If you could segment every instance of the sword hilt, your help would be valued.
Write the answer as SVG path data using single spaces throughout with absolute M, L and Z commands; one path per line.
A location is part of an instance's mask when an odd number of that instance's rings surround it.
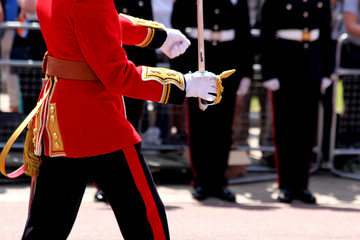
M 198 99 L 199 107 L 200 109 L 204 111 L 205 110 L 207 109 L 208 105 L 206 100 L 200 98 Z

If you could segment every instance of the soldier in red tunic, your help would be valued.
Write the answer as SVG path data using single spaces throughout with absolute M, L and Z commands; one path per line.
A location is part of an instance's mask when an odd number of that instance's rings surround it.
M 45 99 L 32 124 L 33 132 L 34 153 L 41 157 L 42 162 L 39 169 L 34 196 L 23 236 L 24 240 L 67 239 L 73 225 L 87 184 L 91 179 L 104 191 L 113 210 L 124 239 L 157 239 L 169 239 L 169 234 L 165 210 L 140 149 L 140 137 L 131 124 L 127 120 L 124 111 L 123 96 L 165 103 L 183 104 L 185 97 L 198 97 L 211 101 L 215 100 L 214 94 L 217 90 L 216 75 L 210 72 L 185 74 L 169 69 L 134 65 L 127 57 L 122 45 L 135 45 L 141 47 L 159 48 L 171 58 L 183 53 L 190 43 L 179 31 L 165 28 L 160 24 L 116 13 L 113 0 L 37 0 L 37 11 L 40 27 L 47 45 L 48 53 L 44 60 L 44 69 L 47 78 L 39 99 Z

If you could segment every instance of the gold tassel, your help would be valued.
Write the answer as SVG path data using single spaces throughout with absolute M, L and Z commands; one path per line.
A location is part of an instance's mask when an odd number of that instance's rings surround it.
M 34 144 L 36 144 L 32 141 L 35 141 L 32 125 L 33 120 L 31 120 L 28 125 L 28 131 L 26 135 L 24 147 L 23 156 L 24 160 L 25 172 L 28 175 L 32 177 L 37 177 L 39 173 L 39 168 L 42 162 L 40 157 L 34 154 Z
M 43 97 L 39 100 L 36 106 L 28 116 L 32 116 L 27 126 L 28 130 L 26 136 L 24 146 L 23 156 L 24 162 L 24 166 L 25 174 L 26 174 L 34 178 L 36 178 L 39 174 L 39 168 L 42 162 L 41 158 L 39 156 L 35 155 L 34 149 L 36 138 L 34 135 L 34 131 L 33 127 L 34 115 L 36 118 L 36 114 L 40 111 L 42 105 L 47 98 L 53 85 L 53 81 L 54 79 L 53 77 L 49 77 L 45 75 L 46 79 L 50 81 L 50 84 L 46 92 Z M 44 61 L 45 63 L 46 56 L 45 54 Z M 55 76 L 55 81 L 57 81 L 57 79 Z M 35 135 L 37 134 L 35 131 Z

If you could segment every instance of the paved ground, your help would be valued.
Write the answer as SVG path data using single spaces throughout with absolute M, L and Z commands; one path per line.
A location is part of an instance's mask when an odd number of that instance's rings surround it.
M 336 177 L 324 170 L 315 173 L 311 180 L 311 188 L 318 199 L 318 205 L 314 206 L 295 201 L 291 205 L 276 202 L 276 184 L 274 180 L 253 183 L 239 184 L 233 184 L 229 187 L 236 193 L 237 203 L 228 203 L 212 198 L 200 203 L 192 199 L 189 184 L 159 184 L 158 189 L 166 207 L 172 240 L 289 240 L 360 240 L 360 181 Z M 110 208 L 107 204 L 94 201 L 95 188 L 90 185 L 87 190 L 76 222 L 68 240 L 121 240 L 122 238 Z M 26 219 L 27 208 L 29 193 L 29 183 L 0 183 L 0 240 L 13 240 L 20 239 Z

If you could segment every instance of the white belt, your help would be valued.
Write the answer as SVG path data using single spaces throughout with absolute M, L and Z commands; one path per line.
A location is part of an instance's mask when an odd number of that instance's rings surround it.
M 278 30 L 276 33 L 276 37 L 281 39 L 298 41 L 300 42 L 307 41 L 309 42 L 317 40 L 319 37 L 320 32 L 319 29 L 314 29 L 309 31 L 305 30 L 295 29 L 285 29 L 283 30 Z
M 209 41 L 215 41 L 222 42 L 231 41 L 235 39 L 235 29 L 222 30 L 218 31 L 214 31 L 210 29 L 204 29 L 204 34 L 203 32 L 204 40 Z M 196 39 L 198 38 L 198 33 L 197 28 L 195 28 L 187 27 L 185 30 L 186 34 L 191 38 Z

